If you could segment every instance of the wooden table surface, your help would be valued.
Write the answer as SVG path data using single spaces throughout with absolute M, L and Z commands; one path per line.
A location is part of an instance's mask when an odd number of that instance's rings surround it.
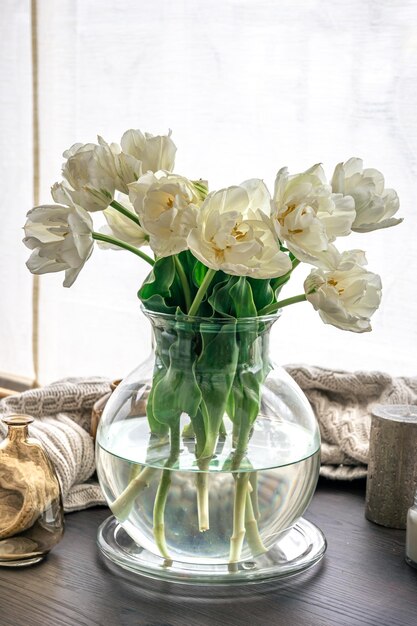
M 263 626 L 417 626 L 417 573 L 404 562 L 405 532 L 376 526 L 364 519 L 364 483 L 345 484 L 321 481 L 306 517 L 320 526 L 328 539 L 328 550 L 323 562 L 308 572 L 268 586 L 233 588 L 227 596 L 220 596 L 211 589 L 205 588 L 196 593 L 192 589 L 143 579 L 132 582 L 125 575 L 117 575 L 107 567 L 99 555 L 95 543 L 97 526 L 110 514 L 106 508 L 98 508 L 68 515 L 65 537 L 42 564 L 23 569 L 0 568 L 0 626 Z

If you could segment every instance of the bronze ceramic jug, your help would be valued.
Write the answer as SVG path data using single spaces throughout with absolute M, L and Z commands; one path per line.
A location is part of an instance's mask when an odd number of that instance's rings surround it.
M 32 564 L 42 560 L 51 549 L 62 537 L 64 529 L 64 519 L 60 485 L 54 469 L 39 441 L 28 436 L 28 426 L 34 419 L 27 415 L 10 415 L 2 419 L 8 426 L 8 434 L 5 440 L 0 443 L 0 566 L 19 566 Z

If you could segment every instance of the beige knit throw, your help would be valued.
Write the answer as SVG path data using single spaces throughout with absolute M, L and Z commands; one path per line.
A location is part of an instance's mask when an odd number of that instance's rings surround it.
M 306 393 L 319 421 L 322 438 L 322 460 L 321 475 L 336 479 L 352 479 L 366 476 L 371 408 L 376 403 L 417 404 L 417 378 L 394 378 L 381 372 L 361 372 L 351 373 L 304 366 L 287 366 L 287 370 Z M 95 469 L 94 456 L 94 444 L 88 432 L 92 407 L 95 401 L 109 391 L 109 382 L 102 378 L 73 379 L 58 382 L 40 389 L 30 390 L 0 401 L 0 414 L 19 412 L 27 413 L 36 418 L 30 429 L 30 433 L 41 441 L 54 464 L 62 486 L 65 510 L 69 512 L 104 503 L 104 498 L 96 481 L 91 479 Z M 0 439 L 5 438 L 6 426 L 0 422 Z
M 378 404 L 417 404 L 417 378 L 393 377 L 385 373 L 360 371 L 356 372 L 336 371 L 312 366 L 292 365 L 285 368 L 300 386 L 308 398 L 319 422 L 322 440 L 321 451 L 321 475 L 330 478 L 347 480 L 366 477 L 369 447 L 369 437 L 372 407 Z
M 58 382 L 39 389 L 29 390 L 17 395 L 7 397 L 0 402 L 0 415 L 21 412 L 31 415 L 36 419 L 29 429 L 30 435 L 40 440 L 54 465 L 61 483 L 65 511 L 69 512 L 104 503 L 104 498 L 98 483 L 90 479 L 95 471 L 94 444 L 88 432 L 89 428 L 92 408 L 95 401 L 110 390 L 109 382 L 102 378 L 91 378 L 85 379 L 73 378 Z M 4 438 L 7 428 L 0 420 L 0 440 Z

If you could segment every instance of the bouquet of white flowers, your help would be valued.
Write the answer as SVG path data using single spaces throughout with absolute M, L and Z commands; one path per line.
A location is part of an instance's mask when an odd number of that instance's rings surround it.
M 376 169 L 364 169 L 361 159 L 353 158 L 336 166 L 331 182 L 327 181 L 320 163 L 302 173 L 290 175 L 285 167 L 279 170 L 272 196 L 261 179 L 252 179 L 224 189 L 210 191 L 205 180 L 191 180 L 173 172 L 176 149 L 170 134 L 156 137 L 138 130 L 127 130 L 118 144 L 108 144 L 99 136 L 97 144 L 76 144 L 64 153 L 63 180 L 52 187 L 53 204 L 34 207 L 27 215 L 24 244 L 33 251 L 26 265 L 33 274 L 65 271 L 64 286 L 70 287 L 92 253 L 95 240 L 101 248 L 122 248 L 136 255 L 152 267 L 138 294 L 146 312 L 172 315 L 179 323 L 171 333 L 156 331 L 156 357 L 152 387 L 146 404 L 150 432 L 159 437 L 170 437 L 171 452 L 167 464 L 172 466 L 179 454 L 180 416 L 186 414 L 190 420 L 186 435 L 195 439 L 195 455 L 199 470 L 197 486 L 199 529 L 204 532 L 209 526 L 207 470 L 223 431 L 225 414 L 233 424 L 234 453 L 230 461 L 230 471 L 239 471 L 261 403 L 261 387 L 270 368 L 264 349 L 255 349 L 258 334 L 264 331 L 268 316 L 293 303 L 309 300 L 324 322 L 352 332 L 371 331 L 370 319 L 381 301 L 381 277 L 367 270 L 365 254 L 360 250 L 339 252 L 334 243 L 337 238 L 396 225 L 403 220 L 394 217 L 400 205 L 396 191 L 385 188 L 383 175 Z M 239 561 L 242 544 L 242 526 L 245 516 L 254 523 L 246 528 L 255 551 L 262 551 L 249 491 L 255 487 L 237 475 L 230 562 Z M 164 536 L 164 513 L 170 473 L 163 472 L 154 505 L 154 535 L 160 554 L 169 559 Z M 258 333 L 224 332 L 207 332 L 204 319 L 240 320 L 249 318 L 259 318 Z M 147 484 L 150 468 L 145 468 L 111 508 L 120 519 L 126 518 L 138 489 Z M 301 261 L 313 267 L 305 281 L 303 293 L 280 300 L 280 293 Z M 92 215 L 102 211 L 108 226 L 94 231 Z M 191 331 L 180 324 L 183 319 L 197 320 Z M 149 246 L 153 255 L 142 250 Z

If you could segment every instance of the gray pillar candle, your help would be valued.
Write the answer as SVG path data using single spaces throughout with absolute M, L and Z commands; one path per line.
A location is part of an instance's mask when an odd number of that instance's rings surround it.
M 379 405 L 373 410 L 371 427 L 365 514 L 368 519 L 378 524 L 389 527 L 402 529 L 406 528 L 407 511 L 412 504 L 417 487 L 417 406 L 407 405 Z

